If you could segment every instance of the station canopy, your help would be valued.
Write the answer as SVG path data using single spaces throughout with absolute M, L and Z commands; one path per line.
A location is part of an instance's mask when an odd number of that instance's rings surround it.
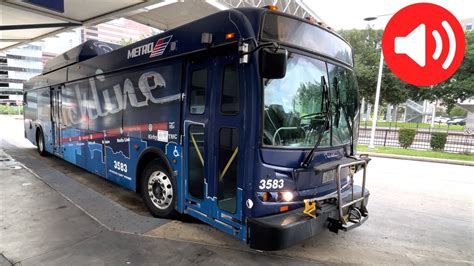
M 0 0 L 0 52 L 35 41 L 39 41 L 47 37 L 52 37 L 62 32 L 71 30 L 81 26 L 92 26 L 115 19 L 123 17 L 162 30 L 167 30 L 227 8 L 273 5 L 277 5 L 281 11 L 302 17 L 310 16 L 317 17 L 301 0 L 282 0 L 278 1 L 272 0 L 192 0 L 112 0 L 101 1 L 95 0 Z

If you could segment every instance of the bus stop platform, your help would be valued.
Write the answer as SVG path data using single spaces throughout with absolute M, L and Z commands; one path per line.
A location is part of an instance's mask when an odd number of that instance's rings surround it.
M 307 261 L 270 255 L 264 256 L 247 248 L 236 240 L 234 244 L 243 249 L 239 251 L 237 246 L 231 249 L 210 243 L 199 244 L 197 238 L 207 232 L 178 232 L 181 222 L 154 218 L 140 215 L 112 201 L 108 198 L 87 187 L 48 165 L 43 158 L 32 158 L 27 153 L 6 149 L 15 159 L 4 152 L 0 152 L 1 190 L 2 220 L 1 218 L 0 265 L 16 264 L 27 265 L 141 265 L 153 264 L 174 265 L 203 264 L 225 265 L 232 264 L 313 264 Z M 180 241 L 169 239 L 171 234 L 189 234 L 196 240 Z M 205 225 L 201 226 L 215 232 L 220 233 Z

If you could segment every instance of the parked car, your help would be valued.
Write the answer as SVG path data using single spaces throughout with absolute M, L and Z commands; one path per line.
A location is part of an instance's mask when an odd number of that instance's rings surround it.
M 437 123 L 447 123 L 450 119 L 449 117 L 437 116 L 439 117 L 435 117 L 434 122 Z
M 451 120 L 447 121 L 447 124 L 450 125 L 465 125 L 466 123 L 466 118 L 462 117 L 455 117 L 451 118 Z

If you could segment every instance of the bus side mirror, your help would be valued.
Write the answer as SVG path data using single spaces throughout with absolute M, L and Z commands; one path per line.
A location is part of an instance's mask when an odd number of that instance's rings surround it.
M 287 61 L 287 57 L 288 53 L 286 49 L 278 48 L 279 49 L 269 48 L 262 48 L 260 55 L 260 74 L 262 78 L 271 79 L 280 79 L 285 77 L 286 73 Z

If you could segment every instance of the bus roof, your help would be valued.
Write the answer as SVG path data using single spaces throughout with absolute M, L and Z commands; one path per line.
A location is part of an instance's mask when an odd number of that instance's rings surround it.
M 43 74 L 45 74 L 72 64 L 84 61 L 93 57 L 107 53 L 121 47 L 120 45 L 109 43 L 93 40 L 89 40 L 75 47 L 70 50 L 51 59 L 47 61 L 43 69 Z
M 120 70 L 186 54 L 202 51 L 215 47 L 222 46 L 232 43 L 236 43 L 242 39 L 258 39 L 259 27 L 264 13 L 273 12 L 263 8 L 240 8 L 221 11 L 172 29 L 123 47 L 117 45 L 96 41 L 88 41 L 50 60 L 46 65 L 43 73 L 25 82 L 24 87 L 25 91 L 95 76 L 99 73 L 107 73 Z M 203 34 L 212 34 L 211 43 L 206 42 Z M 315 25 L 320 28 L 330 31 L 320 26 Z M 339 35 L 332 33 L 337 36 L 342 39 Z
M 231 9 L 218 12 L 170 30 L 161 33 L 120 48 L 116 45 L 112 46 L 103 42 L 99 44 L 105 44 L 113 49 L 107 53 L 100 49 L 96 50 L 96 47 L 89 49 L 93 42 L 89 41 L 57 57 L 51 59 L 51 63 L 46 65 L 44 73 L 25 82 L 24 91 L 42 87 L 49 86 L 96 75 L 97 71 L 104 73 L 150 63 L 156 61 L 204 50 L 214 47 L 236 42 L 242 38 L 256 38 L 257 29 L 252 28 L 266 10 L 259 8 L 243 8 L 241 9 Z M 212 44 L 202 42 L 202 33 L 212 33 Z M 227 33 L 234 33 L 233 38 L 226 38 Z M 75 59 L 66 59 L 70 55 Z

